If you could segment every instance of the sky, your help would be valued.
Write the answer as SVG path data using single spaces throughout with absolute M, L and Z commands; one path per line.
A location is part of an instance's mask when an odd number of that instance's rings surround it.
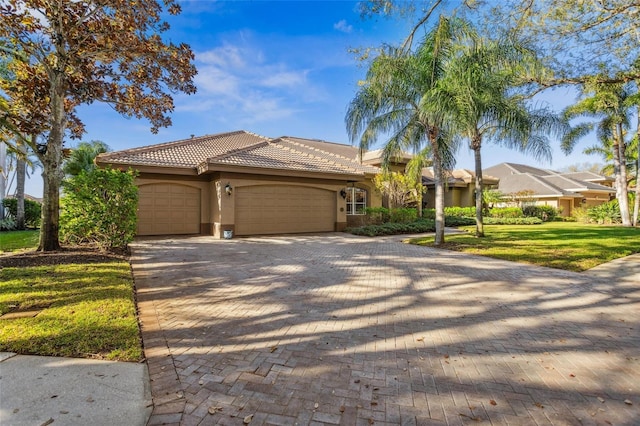
M 357 9 L 357 1 L 215 1 L 181 1 L 182 15 L 167 18 L 171 28 L 166 35 L 173 43 L 188 43 L 194 52 L 198 72 L 194 81 L 198 90 L 195 95 L 174 95 L 175 110 L 171 115 L 173 125 L 152 135 L 148 121 L 122 117 L 107 104 L 95 103 L 80 107 L 77 113 L 87 128 L 82 141 L 99 140 L 105 142 L 115 151 L 209 134 L 243 130 L 269 137 L 295 136 L 349 144 L 344 119 L 348 104 L 358 89 L 358 81 L 364 78 L 366 69 L 351 49 L 401 43 L 411 28 L 412 21 L 385 18 L 363 19 Z M 580 154 L 586 143 L 578 145 L 571 156 L 565 156 L 554 141 L 553 163 L 539 163 L 514 151 L 490 145 L 482 148 L 484 168 L 506 161 L 557 169 L 578 163 L 599 162 L 599 158 Z M 560 110 L 575 100 L 575 94 L 566 88 L 539 95 L 540 102 L 548 102 L 553 109 Z M 39 197 L 42 193 L 42 179 L 38 170 L 27 183 L 26 193 Z M 456 167 L 474 169 L 473 156 L 466 146 L 460 150 Z M 79 140 L 67 140 L 65 146 L 74 147 Z

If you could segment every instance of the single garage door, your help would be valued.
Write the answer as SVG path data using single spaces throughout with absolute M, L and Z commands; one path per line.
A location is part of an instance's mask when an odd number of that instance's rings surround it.
M 137 235 L 143 235 L 200 234 L 200 189 L 184 185 L 165 183 L 143 185 L 139 187 L 139 197 L 138 214 Z
M 329 232 L 334 231 L 336 210 L 336 203 L 335 192 L 316 188 L 292 186 L 267 186 L 238 187 L 235 196 L 235 229 L 237 235 L 248 235 L 313 232 Z

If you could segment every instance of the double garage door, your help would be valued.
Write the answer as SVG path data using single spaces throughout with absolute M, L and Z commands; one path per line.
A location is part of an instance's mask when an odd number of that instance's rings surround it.
M 163 235 L 186 234 L 200 234 L 200 189 L 184 185 L 165 183 L 143 185 L 139 187 L 138 221 L 137 230 L 137 235 Z
M 314 232 L 334 232 L 336 217 L 336 201 L 335 192 L 316 188 L 293 186 L 263 185 L 265 186 L 238 187 L 234 190 L 235 206 L 235 235 L 249 235 Z M 139 201 L 137 234 L 142 236 L 147 235 L 200 234 L 201 190 L 190 186 L 168 183 L 158 183 L 139 186 Z
M 292 186 L 276 186 L 267 185 L 263 186 L 240 187 L 234 192 L 235 201 L 235 235 L 249 235 L 316 232 L 329 232 L 334 231 L 336 216 L 336 201 L 335 192 L 316 188 Z

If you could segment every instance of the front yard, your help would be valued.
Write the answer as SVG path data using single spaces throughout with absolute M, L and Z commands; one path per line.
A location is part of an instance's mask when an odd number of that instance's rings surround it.
M 477 238 L 471 234 L 476 227 L 464 227 L 469 233 L 446 236 L 446 242 L 442 248 L 512 261 L 580 272 L 612 260 L 640 252 L 640 229 L 615 226 L 605 226 L 558 222 L 550 222 L 539 225 L 527 225 L 509 226 L 503 225 L 485 226 L 485 238 Z M 410 243 L 420 245 L 433 245 L 433 237 L 410 239 Z
M 51 256 L 47 255 L 0 257 L 0 316 L 0 347 L 0 351 L 6 351 L 27 354 L 107 359 L 125 361 L 138 361 L 143 357 L 134 301 L 133 286 L 129 263 L 124 259 L 89 253 L 62 252 Z
M 39 230 L 27 230 L 23 231 L 4 231 L 0 232 L 0 253 L 11 252 L 26 249 L 33 249 L 38 246 L 39 238 Z

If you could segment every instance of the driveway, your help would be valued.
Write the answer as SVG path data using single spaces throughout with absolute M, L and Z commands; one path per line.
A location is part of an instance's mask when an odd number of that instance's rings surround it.
M 136 283 L 144 343 L 155 406 L 149 424 L 207 425 L 211 424 L 300 425 L 340 424 L 349 425 L 445 425 L 477 424 L 632 425 L 640 422 L 640 286 L 635 281 L 619 281 L 402 244 L 399 237 L 372 239 L 337 233 L 333 234 L 219 240 L 205 237 L 140 240 L 133 244 L 132 264 Z

